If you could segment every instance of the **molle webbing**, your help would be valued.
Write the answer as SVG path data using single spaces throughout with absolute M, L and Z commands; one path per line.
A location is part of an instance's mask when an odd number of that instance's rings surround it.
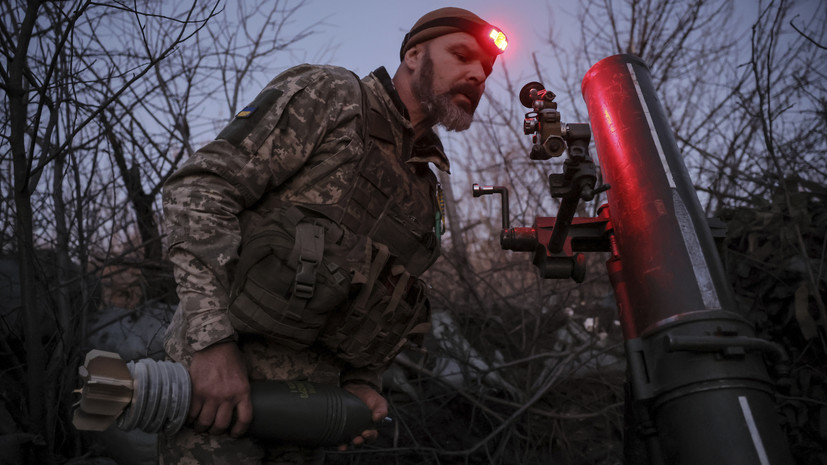
M 422 336 L 430 330 L 430 306 L 425 296 L 422 282 L 413 278 L 401 266 L 389 266 L 390 253 L 384 245 L 371 242 L 370 247 L 373 251 L 368 276 L 355 298 L 350 301 L 346 307 L 332 314 L 327 324 L 319 336 L 319 341 L 336 352 L 337 357 L 358 368 L 380 369 L 389 363 L 407 342 L 421 343 Z
M 249 238 L 243 242 L 232 293 L 233 298 L 229 313 L 236 330 L 264 335 L 298 351 L 318 341 L 354 367 L 378 368 L 388 363 L 411 337 L 417 339 L 429 329 L 430 308 L 424 293 L 424 285 L 416 277 L 426 270 L 438 256 L 439 250 L 433 229 L 436 204 L 436 179 L 427 167 L 414 167 L 404 162 L 411 157 L 412 142 L 408 134 L 399 147 L 382 103 L 362 82 L 362 156 L 352 165 L 339 168 L 348 188 L 337 200 L 329 203 L 316 203 L 284 200 L 277 191 L 261 203 L 267 216 L 248 231 Z M 308 182 L 311 191 L 317 184 Z M 312 194 L 304 198 L 322 198 Z
M 331 223 L 318 220 L 311 222 L 300 222 L 305 216 L 297 209 L 291 208 L 275 214 L 282 221 L 275 221 L 260 233 L 252 236 L 242 244 L 242 251 L 233 284 L 229 316 L 236 330 L 264 335 L 278 340 L 289 347 L 300 349 L 312 344 L 327 319 L 327 313 L 346 300 L 350 282 L 348 273 L 330 257 L 324 257 L 325 243 L 341 238 L 341 229 Z
M 387 244 L 397 263 L 402 263 L 413 276 L 420 276 L 439 257 L 438 241 L 433 230 L 435 213 L 438 209 L 436 198 L 436 178 L 426 166 L 418 173 L 412 173 L 405 162 L 411 155 L 412 142 L 409 136 L 403 137 L 401 160 L 398 147 L 388 151 L 382 150 L 379 144 L 394 144 L 393 132 L 387 116 L 382 111 L 383 103 L 362 83 L 363 121 L 367 122 L 362 131 L 364 146 L 363 156 L 358 164 L 348 191 L 334 204 L 314 204 L 302 202 L 294 203 L 301 208 L 328 218 L 355 235 L 371 237 L 372 241 Z M 427 190 L 429 197 L 426 204 L 420 204 L 417 209 L 418 223 L 410 221 L 399 206 L 400 200 L 404 201 L 401 186 L 416 184 L 418 189 Z M 287 207 L 294 205 L 276 200 L 276 206 Z

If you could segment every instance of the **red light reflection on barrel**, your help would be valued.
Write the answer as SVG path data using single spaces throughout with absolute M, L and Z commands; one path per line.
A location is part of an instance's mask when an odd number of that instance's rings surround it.
M 602 60 L 590 69 L 583 81 L 582 90 L 589 111 L 593 134 L 604 179 L 611 187 L 607 194 L 617 245 L 622 261 L 615 278 L 622 279 L 628 305 L 633 314 L 622 315 L 625 338 L 632 338 L 663 321 L 684 313 L 719 307 L 717 290 L 710 282 L 706 261 L 710 251 L 699 252 L 687 245 L 686 237 L 701 235 L 705 226 L 708 238 L 694 239 L 694 243 L 711 244 L 711 235 L 670 131 L 655 128 L 652 121 L 668 122 L 654 93 L 645 64 L 635 57 L 628 55 L 619 55 Z

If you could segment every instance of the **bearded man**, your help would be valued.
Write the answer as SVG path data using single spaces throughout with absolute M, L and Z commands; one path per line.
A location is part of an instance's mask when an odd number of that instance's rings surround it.
M 402 41 L 400 65 L 392 79 L 383 67 L 361 80 L 343 68 L 301 64 L 277 76 L 214 140 L 197 151 L 166 183 L 163 200 L 169 240 L 169 256 L 174 265 L 180 303 L 165 337 L 167 356 L 187 366 L 193 383 L 189 425 L 173 437 L 161 437 L 159 453 L 162 464 L 225 463 L 321 463 L 323 452 L 288 444 L 265 444 L 244 435 L 253 417 L 249 380 L 298 380 L 337 385 L 359 397 L 371 409 L 374 422 L 387 416 L 387 403 L 381 394 L 381 372 L 405 345 L 418 343 L 429 328 L 430 310 L 420 275 L 438 258 L 441 230 L 437 179 L 428 164 L 447 172 L 450 166 L 433 126 L 459 131 L 469 127 L 497 55 L 505 49 L 503 34 L 470 11 L 445 7 L 422 16 Z M 372 428 L 351 441 L 355 446 L 378 437 Z

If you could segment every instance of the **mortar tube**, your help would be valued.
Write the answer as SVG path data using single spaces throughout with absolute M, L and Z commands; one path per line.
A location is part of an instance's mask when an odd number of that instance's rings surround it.
M 653 421 L 665 464 L 698 465 L 711 463 L 777 465 L 793 463 L 789 447 L 779 425 L 772 400 L 773 386 L 757 344 L 745 344 L 754 337 L 754 329 L 736 313 L 736 305 L 701 207 L 672 134 L 669 121 L 655 93 L 648 67 L 639 57 L 618 54 L 598 62 L 587 73 L 582 84 L 604 180 L 613 187 L 607 193 L 619 262 L 610 265 L 613 286 L 621 295 L 624 311 L 622 319 L 634 401 L 646 407 Z M 702 344 L 669 346 L 668 341 L 694 340 L 684 338 L 706 338 Z

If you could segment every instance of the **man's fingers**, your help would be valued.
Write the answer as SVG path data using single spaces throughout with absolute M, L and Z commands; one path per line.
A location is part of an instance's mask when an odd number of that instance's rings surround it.
M 212 425 L 209 429 L 210 434 L 216 435 L 221 434 L 229 428 L 233 415 L 234 405 L 229 402 L 221 403 L 218 408 Z
M 202 433 L 208 430 L 213 425 L 215 418 L 216 412 L 216 408 L 214 404 L 206 403 L 201 409 L 197 419 L 194 426 L 194 430 L 199 433 Z
M 188 417 L 193 420 L 195 431 L 201 433 L 208 431 L 212 434 L 223 434 L 233 425 L 233 434 L 241 435 L 246 431 L 252 417 L 252 407 L 249 400 L 250 389 L 243 358 L 236 344 L 231 341 L 213 345 L 194 353 L 189 368 L 190 377 L 192 382 L 192 403 Z
M 225 402 L 221 404 L 216 408 L 212 408 L 212 404 L 206 404 L 196 412 L 192 413 L 196 415 L 193 427 L 196 432 L 202 433 L 207 431 L 211 434 L 216 435 L 222 434 L 228 430 L 232 423 L 232 428 L 230 434 L 235 437 L 239 437 L 246 433 L 252 420 L 252 405 L 248 396 L 244 401 L 234 404 L 231 402 Z
M 377 440 L 379 435 L 378 430 L 374 429 L 368 429 L 370 430 L 363 431 L 361 434 L 360 438 L 364 440 L 364 442 L 373 442 Z
M 252 404 L 248 395 L 236 405 L 236 419 L 230 434 L 234 437 L 239 437 L 246 432 L 252 420 L 253 413 L 252 410 Z
M 374 406 L 372 413 L 372 421 L 375 423 L 379 423 L 388 416 L 388 406 L 386 401 L 383 397 L 379 397 L 378 405 Z
M 358 436 L 351 440 L 351 444 L 355 446 L 359 446 L 367 443 L 371 443 L 377 440 L 379 435 L 378 430 L 374 429 L 370 429 L 364 431 Z M 343 451 L 347 450 L 348 446 L 347 444 L 342 444 L 336 447 L 339 451 Z
M 374 423 L 378 423 L 388 416 L 388 405 L 386 399 L 378 393 L 376 393 L 370 397 L 370 403 L 368 405 L 372 412 L 371 418 Z
M 355 395 L 371 410 L 371 418 L 374 423 L 378 423 L 388 415 L 388 405 L 386 399 L 374 389 L 366 385 L 360 384 L 349 384 L 345 386 L 346 390 Z
M 188 414 L 187 421 L 188 424 L 193 424 L 199 416 L 203 404 L 200 399 L 193 398 L 190 407 Z

